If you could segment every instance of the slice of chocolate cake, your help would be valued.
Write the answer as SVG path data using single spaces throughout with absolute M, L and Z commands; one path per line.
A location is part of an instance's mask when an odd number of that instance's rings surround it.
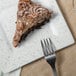
M 20 0 L 18 6 L 17 18 L 16 31 L 13 39 L 13 43 L 14 47 L 17 47 L 21 39 L 22 35 L 28 32 L 29 31 L 31 30 L 29 29 L 35 29 L 35 27 L 40 26 L 41 26 L 43 22 L 45 22 L 51 18 L 51 13 L 53 12 L 51 12 L 47 9 L 40 5 L 35 3 L 30 0 Z

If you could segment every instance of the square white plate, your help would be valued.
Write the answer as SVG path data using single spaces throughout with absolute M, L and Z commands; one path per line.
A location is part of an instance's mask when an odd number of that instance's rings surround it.
M 0 12 L 1 10 L 0 15 L 0 43 L 1 43 L 0 48 L 0 66 L 2 70 L 6 73 L 7 72 L 9 72 L 18 68 L 31 62 L 40 58 L 44 56 L 42 50 L 40 43 L 40 40 L 47 38 L 51 38 L 51 39 L 55 45 L 57 50 L 61 49 L 73 44 L 74 42 L 74 40 L 71 33 L 63 16 L 60 10 L 56 1 L 57 0 L 32 0 L 41 4 L 42 4 L 42 5 L 50 10 L 53 10 L 54 12 L 53 16 L 50 20 L 50 22 L 44 25 L 41 29 L 37 29 L 32 32 L 27 36 L 25 41 L 22 43 L 20 47 L 14 48 L 12 44 L 12 40 L 14 35 L 16 26 L 15 22 L 16 20 L 16 16 L 17 10 L 18 0 L 2 0 L 1 2 L 0 0 L 1 5 Z M 3 6 L 3 1 L 6 4 L 4 5 Z

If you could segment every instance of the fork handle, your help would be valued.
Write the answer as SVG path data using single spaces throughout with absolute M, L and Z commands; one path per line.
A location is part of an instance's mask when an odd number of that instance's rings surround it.
M 56 69 L 55 64 L 50 64 L 52 68 L 54 76 L 57 76 L 57 73 Z
M 52 68 L 53 70 L 53 72 L 54 76 L 57 76 L 56 68 Z

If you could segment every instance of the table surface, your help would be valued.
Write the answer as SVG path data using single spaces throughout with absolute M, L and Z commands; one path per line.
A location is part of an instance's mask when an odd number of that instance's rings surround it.
M 76 63 L 76 44 L 73 45 L 69 47 L 59 51 L 58 53 L 57 51 L 57 58 L 56 65 L 58 76 L 75 76 L 76 74 L 76 67 L 75 69 Z M 46 62 L 44 58 L 41 59 L 36 61 L 23 67 L 22 66 L 21 76 L 53 76 L 52 70 L 48 63 Z M 75 26 L 76 22 L 76 0 L 74 0 L 74 3 L 73 0 L 57 0 L 59 5 L 66 20 L 73 35 L 75 39 L 76 42 L 76 24 Z

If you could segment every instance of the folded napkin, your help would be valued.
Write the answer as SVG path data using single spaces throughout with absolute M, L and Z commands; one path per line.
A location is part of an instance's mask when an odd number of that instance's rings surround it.
M 9 43 L 8 42 L 6 42 L 7 40 L 6 40 L 6 36 L 2 27 L 1 27 L 1 25 L 0 25 L 0 34 L 1 36 L 0 36 L 0 43 L 3 43 L 0 45 L 0 64 L 4 64 L 6 66 L 9 61 L 10 55 L 12 54 L 9 48 L 7 48 L 8 47 L 7 44 L 9 45 Z M 6 1 L 6 0 L 2 0 L 0 1 L 0 13 L 3 12 L 4 10 L 7 10 L 7 8 L 11 7 L 11 5 L 13 5 L 14 4 L 14 1 L 12 3 L 11 0 L 8 0 Z M 21 73 L 21 68 L 17 69 L 16 70 L 8 73 L 3 73 L 3 71 L 0 69 L 0 76 L 20 76 L 20 73 Z M 2 65 L 0 65 L 0 68 L 2 67 Z M 5 46 L 5 48 L 3 46 Z M 8 66 L 7 69 L 8 69 Z M 8 4 L 9 3 L 9 4 Z M 7 43 L 7 44 L 6 44 Z M 4 48 L 4 49 L 3 49 Z M 6 68 L 6 67 L 5 67 Z
M 20 76 L 21 70 L 20 68 L 12 72 L 8 73 L 3 73 L 3 76 Z

